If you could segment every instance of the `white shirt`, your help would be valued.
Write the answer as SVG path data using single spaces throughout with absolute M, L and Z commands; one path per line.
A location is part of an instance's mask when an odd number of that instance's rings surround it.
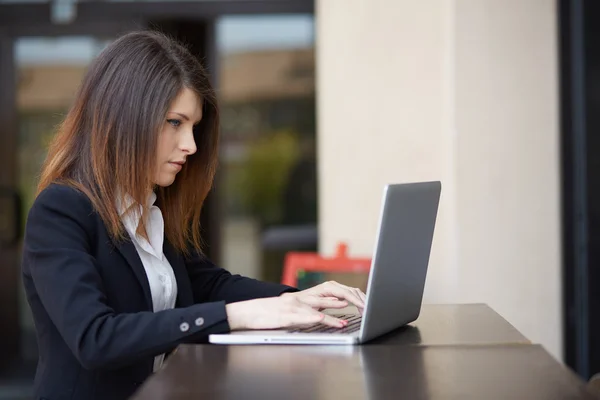
M 144 267 L 148 280 L 152 297 L 153 311 L 156 312 L 174 308 L 177 295 L 177 284 L 172 267 L 163 252 L 164 228 L 164 220 L 160 209 L 154 205 L 156 198 L 156 194 L 152 193 L 149 198 L 150 213 L 146 227 L 146 233 L 149 240 L 136 233 L 140 220 L 142 207 L 133 205 L 133 198 L 125 196 L 125 204 L 118 203 L 120 216 L 126 230 L 131 238 Z M 164 360 L 164 354 L 155 357 L 153 370 L 157 371 L 161 367 Z

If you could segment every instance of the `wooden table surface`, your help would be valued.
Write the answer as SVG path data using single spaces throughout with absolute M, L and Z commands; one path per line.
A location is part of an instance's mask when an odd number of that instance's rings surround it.
M 418 320 L 406 327 L 374 340 L 372 343 L 389 344 L 451 345 L 476 344 L 529 344 L 529 340 L 513 326 L 487 305 L 483 304 L 470 304 L 466 305 L 424 305 Z
M 537 345 L 417 346 L 379 345 L 347 346 L 243 346 L 187 345 L 182 347 L 169 360 L 166 367 L 146 382 L 134 399 L 160 400 L 215 399 L 321 399 L 491 399 L 524 399 L 529 400 L 594 399 L 587 391 L 583 382 L 553 359 L 547 352 Z
M 267 345 L 229 346 L 204 344 L 181 346 L 167 361 L 163 369 L 147 380 L 133 398 L 137 400 L 174 399 L 375 399 L 545 399 L 594 399 L 586 390 L 584 382 L 550 356 L 542 347 L 532 344 L 517 330 L 487 305 L 424 305 L 418 321 L 361 346 Z

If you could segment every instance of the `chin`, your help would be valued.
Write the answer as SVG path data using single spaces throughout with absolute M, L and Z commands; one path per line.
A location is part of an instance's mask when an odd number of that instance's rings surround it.
M 159 179 L 158 179 L 156 183 L 156 185 L 160 186 L 161 187 L 167 187 L 173 184 L 175 180 L 175 177 L 163 177 Z

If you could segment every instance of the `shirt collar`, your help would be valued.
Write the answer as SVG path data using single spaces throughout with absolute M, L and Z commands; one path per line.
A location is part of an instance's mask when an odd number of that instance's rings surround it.
M 117 196 L 116 203 L 117 209 L 120 217 L 127 213 L 130 208 L 134 205 L 135 201 L 128 193 L 121 197 L 120 192 Z M 157 197 L 156 193 L 153 190 L 149 196 L 148 195 L 147 202 L 147 206 L 150 208 L 156 203 Z

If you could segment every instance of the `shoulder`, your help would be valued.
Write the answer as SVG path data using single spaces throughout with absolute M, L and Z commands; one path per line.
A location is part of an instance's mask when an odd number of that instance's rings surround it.
M 82 207 L 91 209 L 92 205 L 90 199 L 81 191 L 69 185 L 58 183 L 53 183 L 40 192 L 34 202 L 34 207 L 36 204 L 43 205 L 58 205 L 64 208 L 69 207 Z
M 42 248 L 66 248 L 74 246 L 82 246 L 89 250 L 92 243 L 97 234 L 98 224 L 98 217 L 87 195 L 75 188 L 61 184 L 52 184 L 40 192 L 34 201 L 27 216 L 24 239 L 25 251 Z
M 90 199 L 81 191 L 65 184 L 53 183 L 39 193 L 32 206 L 29 213 L 29 218 L 42 214 L 52 214 L 66 216 L 81 220 L 89 219 L 95 213 Z

